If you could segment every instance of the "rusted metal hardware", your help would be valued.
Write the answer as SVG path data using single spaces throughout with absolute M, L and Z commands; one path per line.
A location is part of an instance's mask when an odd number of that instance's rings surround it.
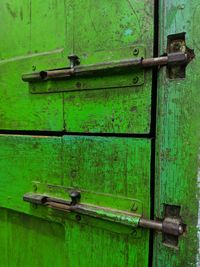
M 80 60 L 78 56 L 73 54 L 74 55 L 69 55 L 68 58 L 70 61 L 70 67 L 73 68 L 78 65 L 80 65 Z
M 160 221 L 149 220 L 142 218 L 140 219 L 139 224 L 140 227 L 145 228 L 152 229 L 163 233 L 168 234 L 175 236 L 179 236 L 183 234 L 184 232 L 184 228 L 181 221 L 182 220 L 170 218 L 167 217 L 163 219 L 165 220 L 158 222 Z
M 108 74 L 110 72 L 116 72 L 118 73 L 124 71 L 128 72 L 132 71 L 136 68 L 150 68 L 156 66 L 163 66 L 186 65 L 189 63 L 188 54 L 183 52 L 179 52 L 175 53 L 170 53 L 166 55 L 158 57 L 152 58 L 142 59 L 144 58 L 133 59 L 115 60 L 117 61 L 99 63 L 90 65 L 80 66 L 80 61 L 77 55 L 73 55 L 68 57 L 70 61 L 70 68 L 66 68 L 53 70 L 48 70 L 26 74 L 22 74 L 22 80 L 26 82 L 47 81 L 45 80 L 61 79 L 79 76 L 86 76 L 97 75 L 100 73 Z
M 97 218 L 104 220 L 110 221 L 133 227 L 138 227 L 151 229 L 164 233 L 162 234 L 167 234 L 178 237 L 184 233 L 184 227 L 182 223 L 179 219 L 171 217 L 167 217 L 162 221 L 156 221 L 143 218 L 142 215 L 131 212 L 124 211 L 120 210 L 112 209 L 105 207 L 98 206 L 80 203 L 81 197 L 80 192 L 76 191 L 72 191 L 70 194 L 71 201 L 60 199 L 38 194 L 28 193 L 24 195 L 23 200 L 35 204 L 40 205 L 44 205 L 52 208 L 61 210 L 69 212 L 74 212 L 79 214 Z
M 186 77 L 186 65 L 195 58 L 195 55 L 194 50 L 191 49 L 187 47 L 186 42 L 186 33 L 184 32 L 176 34 L 168 35 L 167 40 L 167 53 L 171 54 L 172 53 L 181 53 L 179 52 L 186 53 L 187 55 L 187 64 L 186 64 L 176 65 L 170 65 L 167 69 L 167 77 L 171 79 L 181 79 Z
M 81 215 L 85 215 L 96 218 L 108 221 L 114 222 L 133 227 L 137 227 L 139 222 L 140 216 L 131 212 L 122 211 L 99 206 L 84 204 L 79 203 L 80 199 L 80 193 L 75 191 L 70 193 L 71 201 L 64 200 L 62 199 L 54 198 L 42 195 L 35 194 L 29 193 L 24 195 L 23 200 L 29 202 L 33 204 L 42 205 L 56 209 L 65 211 L 69 212 L 73 212 L 77 213 Z

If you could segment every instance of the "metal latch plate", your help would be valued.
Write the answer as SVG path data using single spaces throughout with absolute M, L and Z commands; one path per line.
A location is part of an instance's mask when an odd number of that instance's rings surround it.
M 126 87 L 139 86 L 144 84 L 144 69 L 137 69 L 133 71 L 128 73 L 122 73 L 107 75 L 91 77 L 78 77 L 65 80 L 49 80 L 45 82 L 41 81 L 33 82 L 29 82 L 29 88 L 31 93 L 52 93 L 61 92 L 86 90 L 95 89 L 106 89 L 120 87 L 118 88 Z M 94 64 L 100 62 L 105 62 L 125 59 L 144 58 L 145 56 L 145 50 L 143 46 L 132 46 L 128 47 L 124 47 L 119 49 L 102 51 L 97 51 L 91 54 L 85 53 L 78 53 L 81 61 L 81 65 L 87 65 Z M 67 63 L 67 57 L 66 60 Z
M 143 213 L 143 206 L 141 201 L 136 199 L 108 194 L 90 191 L 81 189 L 82 190 L 78 190 L 81 192 L 81 202 L 85 204 L 90 204 L 98 206 L 101 206 L 113 209 L 117 209 L 125 211 L 130 212 L 141 214 Z M 52 197 L 62 199 L 68 201 L 72 200 L 69 196 L 70 192 L 75 189 L 74 188 L 62 187 L 64 186 L 48 184 L 37 182 L 33 182 L 34 193 L 51 196 Z

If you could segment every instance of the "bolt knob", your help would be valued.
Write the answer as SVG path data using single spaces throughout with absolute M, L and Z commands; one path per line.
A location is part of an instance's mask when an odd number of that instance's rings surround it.
M 76 205 L 80 200 L 81 197 L 80 192 L 76 191 L 72 191 L 70 194 L 71 199 L 71 203 L 72 205 Z
M 70 61 L 71 68 L 73 68 L 75 66 L 80 64 L 80 60 L 78 56 L 73 54 L 71 55 L 69 55 L 68 58 Z

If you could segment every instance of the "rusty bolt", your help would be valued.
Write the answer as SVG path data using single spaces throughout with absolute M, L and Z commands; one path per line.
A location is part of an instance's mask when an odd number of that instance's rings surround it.
M 138 55 L 139 53 L 139 49 L 138 48 L 134 48 L 133 53 L 133 55 Z

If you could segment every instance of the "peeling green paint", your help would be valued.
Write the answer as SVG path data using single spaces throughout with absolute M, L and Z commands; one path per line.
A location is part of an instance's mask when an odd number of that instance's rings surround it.
M 159 73 L 158 93 L 157 130 L 156 155 L 156 174 L 155 205 L 155 217 L 163 217 L 163 204 L 177 205 L 181 207 L 181 216 L 187 227 L 186 233 L 180 238 L 178 248 L 173 248 L 165 246 L 162 242 L 162 236 L 159 234 L 155 234 L 154 256 L 154 267 L 161 267 L 171 266 L 176 267 L 182 266 L 186 267 L 191 266 L 198 266 L 197 258 L 199 246 L 199 242 L 197 234 L 199 195 L 197 185 L 197 179 L 199 166 L 200 128 L 200 119 L 199 104 L 200 100 L 199 79 L 199 65 L 200 67 L 198 42 L 199 38 L 198 24 L 199 16 L 195 15 L 200 5 L 198 0 L 190 1 L 182 1 L 178 0 L 174 1 L 169 0 L 167 1 L 161 1 L 160 10 L 161 15 L 164 10 L 165 16 L 160 16 L 160 54 L 164 53 L 167 45 L 167 35 L 186 32 L 186 45 L 195 51 L 196 58 L 187 67 L 185 79 L 173 80 L 167 79 L 165 69 Z

